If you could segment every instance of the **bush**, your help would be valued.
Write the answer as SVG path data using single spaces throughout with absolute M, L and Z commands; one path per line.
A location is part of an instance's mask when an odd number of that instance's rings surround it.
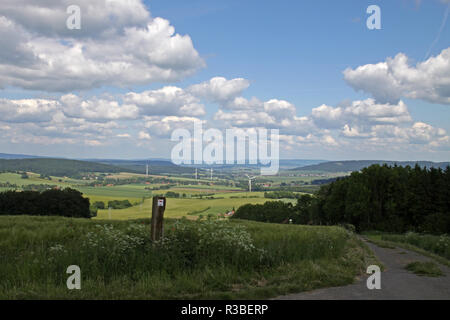
M 118 200 L 108 201 L 108 208 L 115 209 L 125 209 L 131 207 L 132 207 L 132 205 L 129 200 L 121 200 L 123 201 Z
M 351 233 L 355 233 L 356 231 L 356 229 L 354 225 L 346 223 L 342 224 L 339 225 L 339 226 L 351 232 Z
M 281 223 L 287 221 L 295 215 L 292 204 L 279 201 L 273 201 L 262 204 L 255 204 L 257 205 L 248 204 L 241 206 L 232 217 L 234 219 L 238 219 L 251 220 L 255 221 L 264 222 Z
M 103 210 L 104 208 L 105 210 L 105 203 L 101 201 L 97 201 L 93 203 L 92 206 L 94 208 Z

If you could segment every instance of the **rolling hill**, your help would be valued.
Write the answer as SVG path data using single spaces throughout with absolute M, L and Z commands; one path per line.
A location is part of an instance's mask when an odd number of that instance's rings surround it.
M 98 163 L 117 166 L 125 169 L 129 172 L 134 172 L 144 174 L 146 173 L 146 165 L 149 164 L 149 174 L 163 175 L 166 174 L 192 174 L 194 169 L 182 166 L 178 166 L 167 160 L 151 160 L 97 160 Z
M 12 154 L 0 153 L 0 159 L 25 159 L 42 158 L 38 156 L 27 155 L 19 154 Z
M 0 172 L 8 172 L 25 171 L 52 176 L 76 176 L 85 173 L 101 172 L 102 173 L 116 173 L 126 171 L 130 171 L 120 167 L 111 165 L 92 162 L 73 160 L 45 158 L 38 158 L 34 159 L 0 159 Z

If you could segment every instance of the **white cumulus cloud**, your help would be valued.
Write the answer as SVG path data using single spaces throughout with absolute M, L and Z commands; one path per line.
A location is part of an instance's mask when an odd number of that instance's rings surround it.
M 401 53 L 392 58 L 388 58 L 385 62 L 360 66 L 355 69 L 348 68 L 344 72 L 344 77 L 348 84 L 354 88 L 372 94 L 375 99 L 382 103 L 396 103 L 403 97 L 414 99 L 421 99 L 429 102 L 443 104 L 450 104 L 450 48 L 447 48 L 438 55 L 427 60 L 416 64 L 416 66 L 411 66 L 406 55 Z
M 230 80 L 222 77 L 214 77 L 208 81 L 198 84 L 191 86 L 188 90 L 193 94 L 199 97 L 205 98 L 212 101 L 217 102 L 225 102 L 237 97 L 246 89 L 248 88 L 250 84 L 248 80 L 242 78 L 238 78 Z
M 176 34 L 174 28 L 167 20 L 158 17 L 153 18 L 140 0 L 117 1 L 113 0 L 80 1 L 82 24 L 81 30 L 70 30 L 66 28 L 66 20 L 68 16 L 65 10 L 72 1 L 62 1 L 50 0 L 43 2 L 21 0 L 17 1 L 4 0 L 0 4 L 0 44 L 4 50 L 0 55 L 0 86 L 14 86 L 26 89 L 65 92 L 81 89 L 90 89 L 103 86 L 114 86 L 121 87 L 161 82 L 177 81 L 191 75 L 204 66 L 204 62 L 195 49 L 189 36 Z
M 199 99 L 188 92 L 180 88 L 171 86 L 156 90 L 151 90 L 138 93 L 131 92 L 125 95 L 124 102 L 128 104 L 133 104 L 139 107 L 142 115 L 152 116 L 153 115 L 163 115 L 196 116 L 200 116 L 205 115 L 204 105 L 200 103 Z

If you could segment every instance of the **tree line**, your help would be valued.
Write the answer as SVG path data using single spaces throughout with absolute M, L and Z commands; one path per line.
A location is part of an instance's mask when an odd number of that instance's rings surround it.
M 83 197 L 79 191 L 68 188 L 62 190 L 58 190 L 54 189 L 41 192 L 35 191 L 24 191 L 20 192 L 12 191 L 8 191 L 0 193 L 0 215 L 22 215 L 45 216 L 63 216 L 67 217 L 92 218 L 89 199 Z
M 265 207 L 243 206 L 236 211 L 235 218 L 240 218 L 271 222 L 277 222 L 292 219 L 294 223 L 301 224 L 327 225 L 350 224 L 354 225 L 357 231 L 376 230 L 388 232 L 401 232 L 412 231 L 437 234 L 450 233 L 450 166 L 444 170 L 435 168 L 407 167 L 381 165 L 373 165 L 358 172 L 354 172 L 349 176 L 337 180 L 327 185 L 322 186 L 314 196 L 304 195 L 299 198 L 296 205 L 291 207 L 285 205 L 284 210 L 276 210 L 282 216 L 276 217 L 264 211 L 271 210 L 270 204 Z

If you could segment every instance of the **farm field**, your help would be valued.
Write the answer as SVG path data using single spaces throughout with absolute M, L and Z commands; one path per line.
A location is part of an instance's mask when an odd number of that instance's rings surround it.
M 262 204 L 268 201 L 274 201 L 274 199 L 264 199 L 264 192 L 245 192 L 235 187 L 219 185 L 209 185 L 212 181 L 205 180 L 202 185 L 197 185 L 203 181 L 186 178 L 159 176 L 149 176 L 153 178 L 164 178 L 176 181 L 192 181 L 196 184 L 174 185 L 167 189 L 155 190 L 148 190 L 148 188 L 160 188 L 165 185 L 159 183 L 145 184 L 122 184 L 107 186 L 90 186 L 86 185 L 96 180 L 80 180 L 63 177 L 52 177 L 53 180 L 41 179 L 38 174 L 28 173 L 29 179 L 22 179 L 20 174 L 12 173 L 1 173 L 0 178 L 0 183 L 8 182 L 18 186 L 46 184 L 44 185 L 56 185 L 62 188 L 70 187 L 78 190 L 83 193 L 83 196 L 90 199 L 90 203 L 99 202 L 107 203 L 114 200 L 129 200 L 134 206 L 126 209 L 116 210 L 99 210 L 96 219 L 112 219 L 123 220 L 145 218 L 151 217 L 151 197 L 155 195 L 164 195 L 169 191 L 181 194 L 179 198 L 169 198 L 165 214 L 166 217 L 179 218 L 185 216 L 203 216 L 223 214 L 246 204 Z M 112 175 L 108 175 L 107 179 L 129 179 L 146 177 L 145 175 L 129 173 L 119 173 Z M 295 204 L 295 199 L 284 199 L 283 201 Z M 1 188 L 0 191 L 5 191 L 9 188 Z
M 0 299 L 260 299 L 318 288 L 351 284 L 356 277 L 364 272 L 367 266 L 376 262 L 367 247 L 354 235 L 339 227 L 320 227 L 289 225 L 280 225 L 234 220 L 191 221 L 167 219 L 165 223 L 168 239 L 165 246 L 154 246 L 149 240 L 150 219 L 127 221 L 106 221 L 57 217 L 0 216 Z M 81 290 L 67 290 L 66 283 L 67 277 L 66 270 L 69 265 L 78 265 L 82 271 Z M 217 237 L 212 235 L 212 230 L 224 235 Z M 228 241 L 222 241 L 226 233 Z M 176 239 L 191 239 L 180 242 Z M 199 242 L 193 239 L 204 239 Z
M 14 173 L 0 173 L 0 183 L 4 183 L 8 182 L 17 186 L 46 184 L 47 185 L 56 185 L 60 187 L 70 187 L 76 185 L 86 184 L 86 181 L 63 177 L 57 177 L 51 176 L 52 180 L 45 179 L 41 178 L 39 174 L 28 172 L 27 174 L 29 178 L 27 179 L 22 179 L 20 174 Z
M 91 203 L 95 201 L 102 201 L 106 202 L 110 200 L 123 200 L 127 199 L 131 202 L 141 201 L 143 197 L 148 197 L 152 195 L 152 191 L 146 190 L 144 185 L 117 185 L 119 186 L 103 187 L 76 187 L 76 189 L 83 193 L 83 195 L 91 200 Z
M 224 199 L 205 199 L 189 198 L 185 199 L 173 198 L 168 198 L 165 213 L 165 217 L 174 218 L 179 218 L 188 215 L 202 215 L 206 216 L 210 214 L 215 215 L 231 211 L 233 208 L 237 209 L 241 206 L 248 203 L 255 204 L 262 204 L 271 199 L 264 199 L 259 193 L 259 198 L 235 198 L 231 199 L 229 194 L 216 194 L 215 197 L 220 197 L 224 196 Z M 151 213 L 152 199 L 146 199 L 143 204 L 120 210 L 111 210 L 111 219 L 120 220 L 147 218 L 151 217 Z M 109 209 L 99 210 L 96 219 L 109 219 Z M 241 196 L 250 193 L 235 193 Z M 255 196 L 253 192 L 251 196 Z

